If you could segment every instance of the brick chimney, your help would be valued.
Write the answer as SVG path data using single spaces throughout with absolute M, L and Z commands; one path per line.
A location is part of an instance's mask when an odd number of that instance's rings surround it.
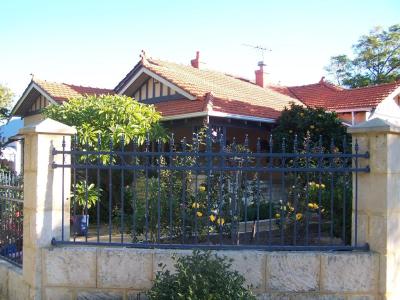
M 263 68 L 265 65 L 263 61 L 259 61 L 261 62 L 258 62 L 259 69 L 255 71 L 256 82 L 256 86 L 257 85 L 264 88 L 266 85 L 266 81 L 264 77 L 265 75 Z
M 196 58 L 191 60 L 191 63 L 192 67 L 199 69 L 200 60 L 199 55 L 200 57 L 199 51 L 196 51 Z

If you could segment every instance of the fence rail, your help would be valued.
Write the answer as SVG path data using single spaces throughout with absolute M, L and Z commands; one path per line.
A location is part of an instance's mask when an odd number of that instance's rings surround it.
M 22 253 L 23 231 L 23 197 L 22 176 L 19 176 L 13 172 L 9 171 L 0 171 L 0 255 L 3 259 L 7 260 L 16 265 L 22 266 Z
M 204 134 L 194 134 L 191 140 L 184 139 L 176 144 L 172 135 L 166 142 L 151 142 L 148 137 L 141 146 L 137 140 L 128 143 L 124 140 L 102 142 L 100 138 L 95 144 L 75 138 L 70 146 L 63 143 L 60 150 L 53 150 L 53 156 L 62 156 L 62 163 L 54 163 L 53 168 L 62 168 L 63 177 L 66 169 L 70 169 L 72 174 L 71 219 L 72 230 L 69 236 L 63 231 L 61 240 L 53 240 L 53 244 L 93 244 L 120 245 L 145 248 L 195 248 L 234 249 L 251 248 L 277 250 L 328 250 L 365 249 L 367 245 L 359 245 L 355 235 L 351 244 L 352 203 L 357 206 L 358 199 L 357 186 L 359 172 L 369 172 L 369 167 L 361 167 L 358 160 L 369 158 L 369 153 L 359 153 L 357 141 L 351 151 L 346 138 L 337 145 L 332 141 L 325 144 L 321 138 L 314 143 L 307 140 L 280 141 L 278 148 L 271 136 L 263 150 L 260 139 L 251 142 L 246 135 L 240 144 L 235 138 L 228 146 L 223 136 L 208 132 Z M 355 214 L 354 225 L 357 233 L 357 214 Z

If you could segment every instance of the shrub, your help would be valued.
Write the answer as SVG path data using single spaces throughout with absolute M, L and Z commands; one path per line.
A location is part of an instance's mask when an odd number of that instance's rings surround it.
M 178 258 L 175 263 L 176 273 L 172 274 L 161 264 L 162 270 L 157 273 L 153 287 L 147 294 L 150 299 L 155 299 L 160 300 L 173 299 L 202 300 L 207 299 L 211 300 L 238 299 L 257 299 L 249 290 L 243 286 L 245 281 L 244 277 L 237 272 L 230 270 L 232 260 L 229 260 L 225 257 L 219 257 L 215 254 L 213 255 L 210 251 L 202 252 L 195 250 L 192 255 Z
M 335 112 L 327 112 L 321 108 L 304 107 L 299 105 L 292 104 L 289 108 L 284 109 L 277 121 L 277 126 L 273 129 L 272 133 L 274 137 L 274 146 L 277 152 L 282 152 L 282 143 L 285 139 L 285 152 L 293 152 L 294 144 L 293 144 L 295 135 L 297 135 L 299 143 L 297 146 L 301 149 L 305 144 L 305 140 L 311 148 L 319 143 L 320 137 L 322 137 L 322 147 L 330 150 L 332 138 L 338 148 L 342 151 L 342 141 L 345 136 L 349 144 L 350 138 L 346 133 L 346 128 Z

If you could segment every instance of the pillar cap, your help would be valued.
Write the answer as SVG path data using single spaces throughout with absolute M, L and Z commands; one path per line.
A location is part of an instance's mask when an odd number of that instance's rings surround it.
M 396 124 L 392 121 L 382 119 L 378 118 L 375 118 L 361 123 L 357 125 L 349 127 L 346 131 L 351 134 L 362 133 L 399 133 L 400 135 L 400 125 Z
M 49 118 L 45 119 L 31 124 L 20 129 L 19 132 L 20 135 L 38 134 L 61 135 L 73 135 L 77 133 L 77 131 L 75 127 L 73 127 L 66 125 L 62 123 Z

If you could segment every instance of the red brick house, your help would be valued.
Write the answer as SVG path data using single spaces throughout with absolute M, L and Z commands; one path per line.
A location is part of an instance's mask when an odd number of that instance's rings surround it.
M 12 111 L 13 115 L 23 117 L 26 124 L 41 117 L 40 110 L 50 103 L 61 103 L 69 98 L 87 94 L 118 94 L 130 96 L 141 102 L 154 105 L 161 114 L 164 125 L 176 133 L 177 138 L 185 136 L 190 137 L 192 132 L 206 123 L 217 131 L 222 132 L 229 142 L 234 136 L 241 137 L 247 132 L 253 142 L 257 136 L 265 140 L 280 112 L 292 102 L 301 105 L 324 108 L 329 111 L 336 111 L 344 121 L 351 125 L 376 116 L 391 118 L 400 118 L 400 81 L 393 83 L 355 89 L 344 89 L 322 80 L 318 83 L 301 86 L 288 87 L 267 85 L 264 76 L 263 64 L 259 63 L 259 69 L 255 71 L 255 81 L 239 78 L 219 72 L 200 68 L 199 53 L 197 53 L 196 58 L 191 61 L 191 65 L 185 65 L 149 58 L 142 54 L 141 59 L 113 90 L 87 87 L 61 83 L 55 83 L 33 79 Z

